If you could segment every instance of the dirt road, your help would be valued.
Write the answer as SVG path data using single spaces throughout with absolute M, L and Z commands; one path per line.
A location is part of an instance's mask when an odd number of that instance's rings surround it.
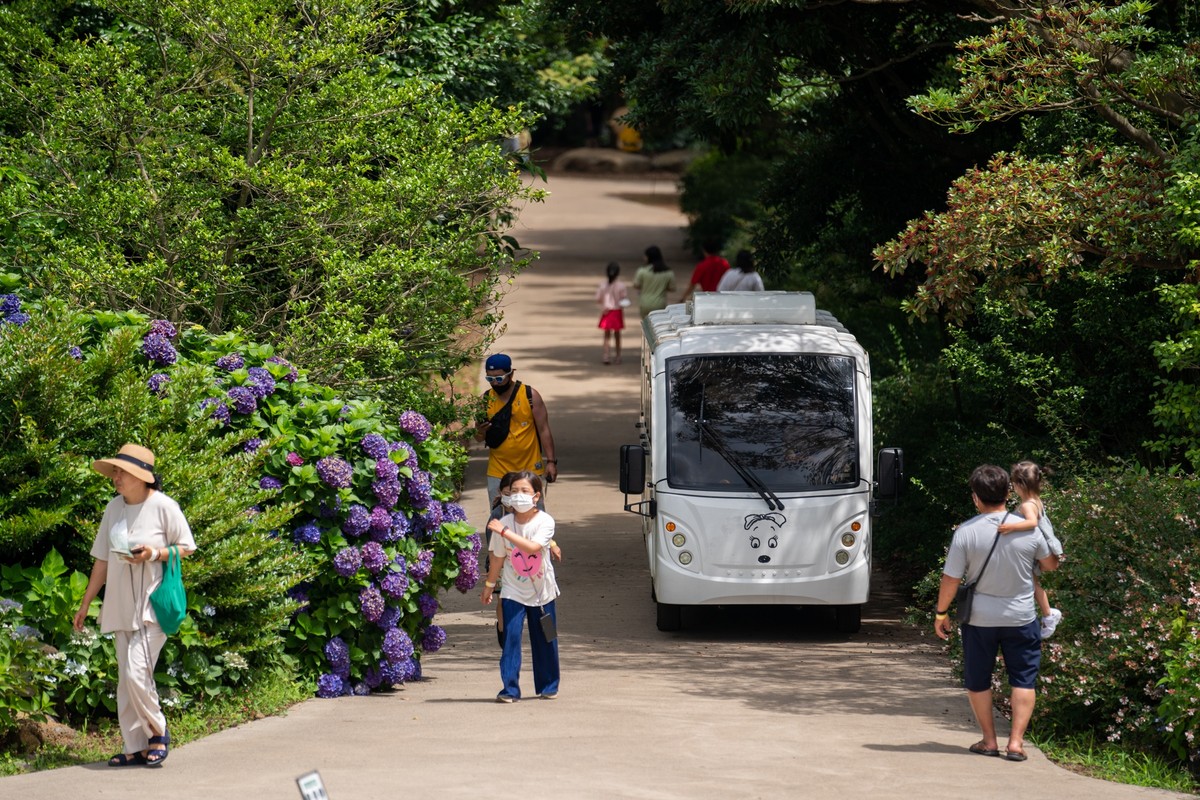
M 517 234 L 523 244 L 542 251 L 542 261 L 517 281 L 505 300 L 508 328 L 498 348 L 513 355 L 518 376 L 542 391 L 549 405 L 563 476 L 548 497 L 564 552 L 559 609 L 563 679 L 559 700 L 500 705 L 492 700 L 500 688 L 491 612 L 480 610 L 477 593 L 447 595 L 439 620 L 451 635 L 447 647 L 424 661 L 426 680 L 389 695 L 306 702 L 286 715 L 220 733 L 175 750 L 163 770 L 110 770 L 101 764 L 0 780 L 0 798 L 70 799 L 154 794 L 175 798 L 297 798 L 296 776 L 317 768 L 332 800 L 359 798 L 862 798 L 1127 798 L 1175 796 L 1088 780 L 1056 767 L 1033 749 L 1023 765 L 972 755 L 965 748 L 978 738 L 964 693 L 951 684 L 948 663 L 938 647 L 900 626 L 892 600 L 880 594 L 868 608 L 860 635 L 841 636 L 819 615 L 789 611 L 700 615 L 678 635 L 657 632 L 638 519 L 623 512 L 617 488 L 617 445 L 635 441 L 638 333 L 631 329 L 623 365 L 602 366 L 593 295 L 608 260 L 619 260 L 629 280 L 647 244 L 661 245 L 683 288 L 692 264 L 681 250 L 680 219 L 668 180 L 551 177 L 549 203 L 524 210 Z M 480 527 L 486 511 L 482 453 L 470 465 L 465 506 Z M 527 658 L 522 689 L 533 694 Z

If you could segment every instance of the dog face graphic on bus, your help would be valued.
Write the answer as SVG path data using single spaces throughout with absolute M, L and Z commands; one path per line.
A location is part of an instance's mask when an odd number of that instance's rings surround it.
M 775 512 L 764 514 L 752 514 L 744 517 L 744 529 L 750 533 L 750 543 L 751 549 L 758 550 L 764 546 L 769 550 L 775 549 L 778 545 L 778 533 L 786 522 L 786 518 L 781 514 Z M 766 552 L 758 556 L 758 562 L 765 564 L 771 562 L 771 555 Z

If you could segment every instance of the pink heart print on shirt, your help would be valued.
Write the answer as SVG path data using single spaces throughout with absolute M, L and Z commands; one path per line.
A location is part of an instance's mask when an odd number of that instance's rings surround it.
M 537 574 L 541 571 L 542 561 L 542 552 L 530 554 L 525 553 L 518 549 L 514 548 L 510 558 L 514 569 L 520 576 L 531 577 Z

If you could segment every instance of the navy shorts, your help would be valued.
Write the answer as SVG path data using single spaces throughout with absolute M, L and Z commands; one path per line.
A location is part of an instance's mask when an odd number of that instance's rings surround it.
M 1040 623 L 1036 619 L 1020 627 L 981 627 L 965 624 L 960 627 L 964 654 L 964 687 L 971 692 L 990 691 L 992 675 L 998 650 L 1003 653 L 1010 686 L 1014 688 L 1034 689 L 1040 665 L 1041 651 Z

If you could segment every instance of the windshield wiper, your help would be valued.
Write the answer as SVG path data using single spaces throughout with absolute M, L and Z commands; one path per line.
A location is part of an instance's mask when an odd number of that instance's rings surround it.
M 756 474 L 742 464 L 723 442 L 707 421 L 700 419 L 699 424 L 701 431 L 707 433 L 713 449 L 727 462 L 749 487 L 755 490 L 767 505 L 770 511 L 783 510 L 784 504 Z

